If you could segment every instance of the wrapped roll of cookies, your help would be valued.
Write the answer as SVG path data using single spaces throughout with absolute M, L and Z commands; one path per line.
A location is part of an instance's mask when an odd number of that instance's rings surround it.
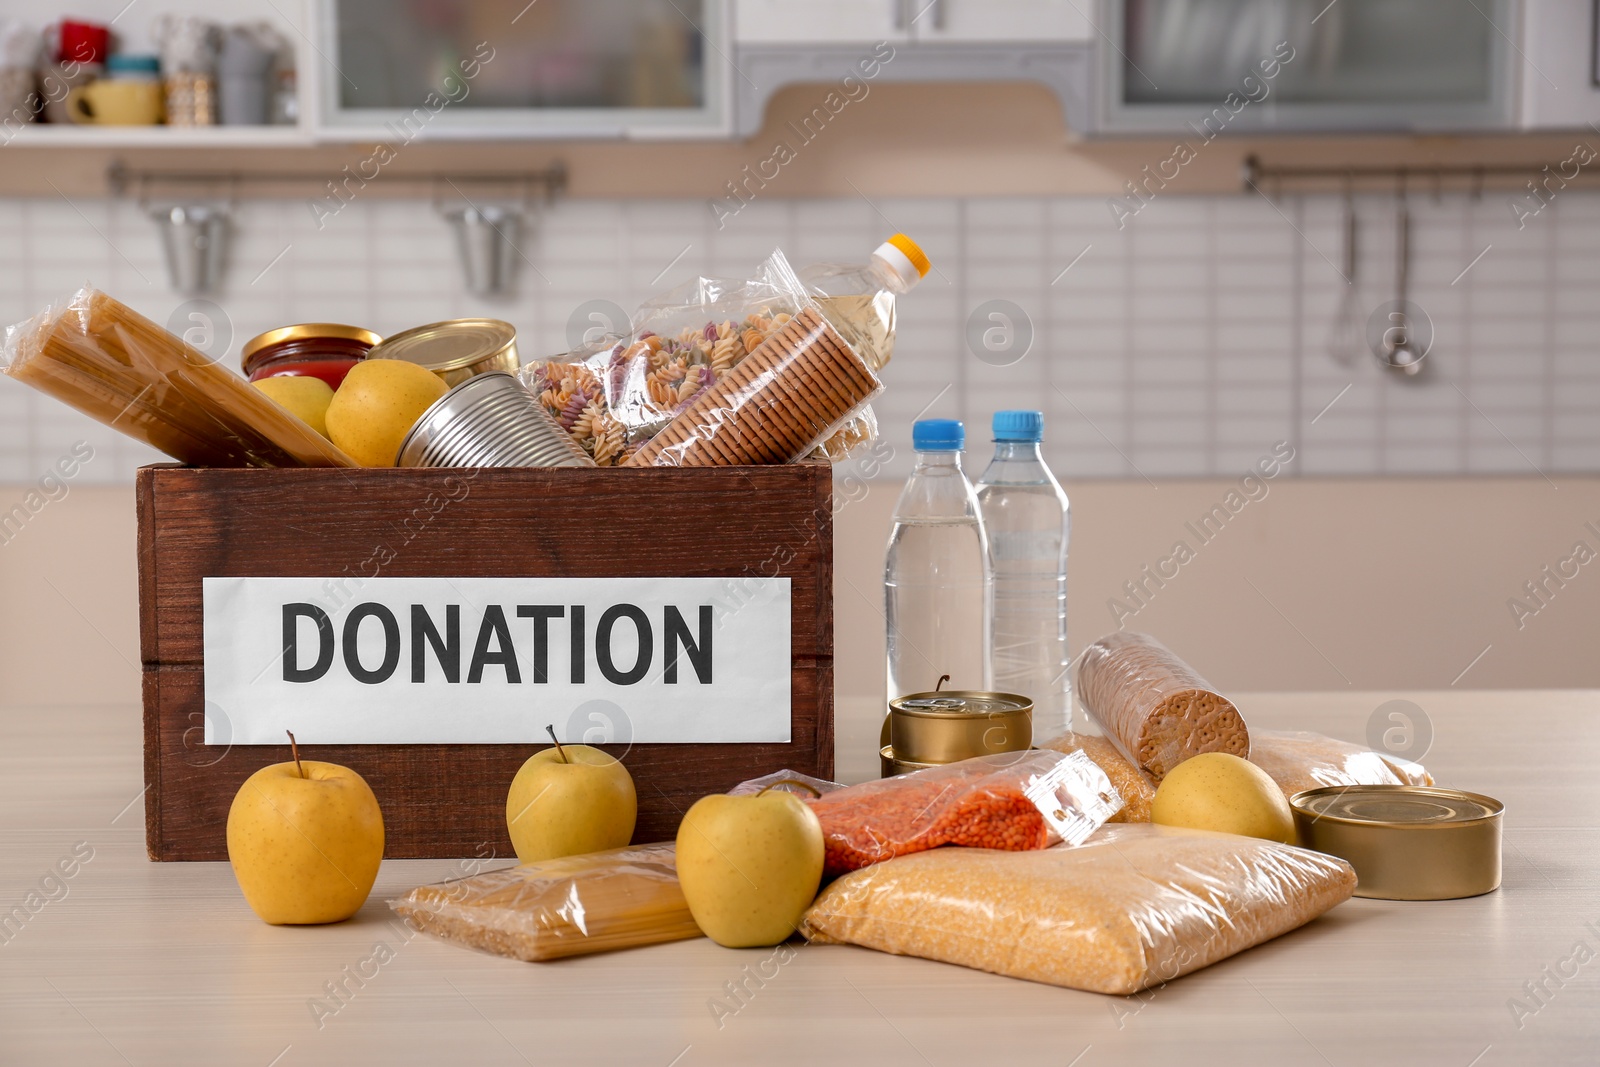
M 623 462 L 630 466 L 697 466 L 784 463 L 803 458 L 863 410 L 884 387 L 873 369 L 828 321 L 779 251 L 775 251 L 760 268 L 761 291 L 770 298 L 770 329 L 751 337 L 760 342 L 726 371 L 713 377 L 678 408 L 671 421 Z
M 1212 688 L 1205 679 L 1153 637 L 1134 632 L 1117 632 L 1103 637 L 1084 651 L 1077 673 L 1078 693 L 1085 707 L 1134 762 L 1158 781 L 1184 760 L 1204 752 L 1228 752 L 1246 759 L 1249 755 L 1249 736 L 1244 720 L 1233 703 Z

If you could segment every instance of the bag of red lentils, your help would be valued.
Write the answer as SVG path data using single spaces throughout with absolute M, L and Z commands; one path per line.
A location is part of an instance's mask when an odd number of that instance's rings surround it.
M 947 845 L 1019 851 L 1044 848 L 1058 843 L 1079 844 L 1119 810 L 1123 802 L 1103 771 L 1081 751 L 1066 753 L 1031 750 L 1023 752 L 994 754 L 827 792 L 807 801 L 821 821 L 826 847 L 826 875 L 837 875 L 899 856 Z

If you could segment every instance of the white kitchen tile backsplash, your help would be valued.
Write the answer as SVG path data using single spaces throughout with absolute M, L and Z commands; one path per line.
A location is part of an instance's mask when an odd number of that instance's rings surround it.
M 249 201 L 239 204 L 226 284 L 210 313 L 231 364 L 248 336 L 288 322 L 329 319 L 357 323 L 387 333 L 433 319 L 488 314 L 514 322 L 524 358 L 555 355 L 595 320 L 574 321 L 580 305 L 604 299 L 631 310 L 645 296 L 699 274 L 742 275 L 777 245 L 796 263 L 857 260 L 896 228 L 915 235 L 933 258 L 934 273 L 903 302 L 899 339 L 877 414 L 896 458 L 883 470 L 894 477 L 910 469 L 909 422 L 922 413 L 966 418 L 973 439 L 984 441 L 990 412 L 1003 406 L 1045 409 L 1049 460 L 1063 478 L 1237 477 L 1281 439 L 1297 447 L 1291 475 L 1600 472 L 1600 195 L 1567 192 L 1520 231 L 1502 196 L 1413 196 L 1412 300 L 1428 313 L 1435 336 L 1424 375 L 1404 380 L 1363 348 L 1332 345 L 1342 295 L 1342 200 L 1335 196 L 1161 198 L 1118 230 L 1101 198 L 758 199 L 720 231 L 701 201 L 567 201 L 554 204 L 519 242 L 521 278 L 514 298 L 485 302 L 465 292 L 450 233 L 427 200 L 369 200 L 352 203 L 319 231 L 304 201 Z M 0 319 L 14 323 L 88 282 L 179 330 L 205 326 L 168 287 L 155 228 L 133 202 L 59 199 L 0 200 Z M 156 454 L 9 380 L 0 380 L 0 483 L 32 483 L 82 439 L 96 448 L 78 482 L 121 483 Z M 1359 337 L 1394 289 L 1394 201 L 1361 196 L 1353 327 Z

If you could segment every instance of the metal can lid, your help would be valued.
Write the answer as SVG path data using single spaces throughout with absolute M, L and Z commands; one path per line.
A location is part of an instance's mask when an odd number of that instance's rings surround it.
M 1453 827 L 1498 817 L 1503 811 L 1503 805 L 1492 797 L 1458 790 L 1422 786 L 1370 785 L 1325 787 L 1297 793 L 1291 800 L 1292 805 L 1320 820 L 1371 826 L 1424 829 L 1445 826 Z
M 371 350 L 368 359 L 397 359 L 415 363 L 435 372 L 448 371 L 463 368 L 500 354 L 515 345 L 516 330 L 509 322 L 491 318 L 465 318 L 428 324 L 396 333 Z
M 250 339 L 241 347 L 241 362 L 247 362 L 259 351 L 286 343 L 324 338 L 357 342 L 372 348 L 382 343 L 382 336 L 372 331 L 359 327 L 344 324 L 323 322 L 297 324 L 269 330 Z
M 1026 712 L 1031 712 L 1033 705 L 1031 700 L 1021 695 L 986 691 L 942 690 L 944 691 L 908 694 L 890 701 L 891 711 L 903 715 L 922 717 L 959 717 L 990 716 Z

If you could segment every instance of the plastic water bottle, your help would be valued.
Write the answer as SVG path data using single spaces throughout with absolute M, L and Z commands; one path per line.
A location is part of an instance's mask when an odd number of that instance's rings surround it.
M 932 419 L 915 422 L 912 435 L 918 461 L 899 498 L 886 554 L 885 593 L 889 698 L 934 690 L 943 674 L 951 678 L 945 688 L 987 690 L 990 686 L 991 583 L 986 542 L 974 490 L 960 466 L 965 432 L 958 420 Z
M 993 416 L 994 458 L 978 481 L 977 496 L 988 542 L 994 585 L 992 664 L 995 690 L 1029 696 L 1034 702 L 1033 731 L 1035 739 L 1044 739 L 1071 728 L 1070 660 L 1067 641 L 1066 567 L 1070 526 L 1069 500 L 1041 457 L 1043 414 L 1037 411 L 999 411 Z

